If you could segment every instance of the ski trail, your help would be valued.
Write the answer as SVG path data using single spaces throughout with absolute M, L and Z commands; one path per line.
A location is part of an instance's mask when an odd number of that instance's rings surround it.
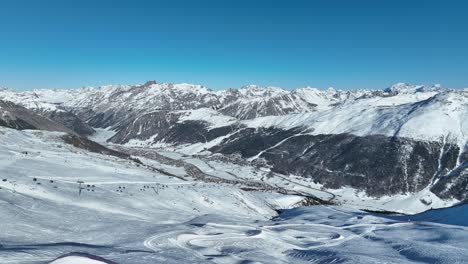
M 264 153 L 279 146 L 288 140 L 292 138 L 304 135 L 308 135 L 303 133 L 305 132 L 304 131 L 302 132 L 297 134 L 286 138 L 282 140 L 276 144 L 271 147 L 268 148 L 262 151 L 261 151 L 256 155 L 248 159 L 247 160 L 251 162 L 257 159 Z

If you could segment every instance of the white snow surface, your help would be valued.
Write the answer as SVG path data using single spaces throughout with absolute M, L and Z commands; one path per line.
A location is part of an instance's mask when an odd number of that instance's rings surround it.
M 97 260 L 91 259 L 86 257 L 74 256 L 66 256 L 68 257 L 61 258 L 51 262 L 50 264 L 105 264 L 107 263 Z
M 209 127 L 218 127 L 227 126 L 239 122 L 236 118 L 224 115 L 210 108 L 202 108 L 193 110 L 185 111 L 179 111 L 184 114 L 179 120 L 179 122 L 182 122 L 190 120 L 193 121 L 203 121 L 209 124 Z

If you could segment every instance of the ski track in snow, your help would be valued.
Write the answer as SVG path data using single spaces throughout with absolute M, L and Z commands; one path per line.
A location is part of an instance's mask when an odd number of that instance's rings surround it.
M 386 238 L 378 236 L 379 232 L 390 232 L 391 236 L 398 234 L 404 230 L 411 230 L 415 240 L 411 242 L 404 239 L 389 243 L 375 244 L 379 247 L 387 247 L 386 254 L 394 257 L 398 256 L 402 257 L 401 253 L 414 249 L 418 250 L 418 236 L 423 237 L 429 235 L 415 228 L 415 223 L 407 221 L 403 222 L 386 220 L 372 217 L 352 211 L 346 212 L 334 207 L 322 207 L 316 212 L 321 216 L 314 216 L 315 220 L 319 222 L 330 218 L 332 223 L 312 223 L 305 221 L 291 221 L 281 219 L 253 224 L 226 224 L 207 222 L 185 230 L 170 231 L 154 235 L 144 240 L 144 246 L 156 252 L 160 252 L 172 247 L 177 247 L 201 259 L 216 263 L 237 263 L 241 260 L 250 261 L 263 261 L 255 258 L 256 252 L 261 249 L 266 252 L 274 261 L 270 263 L 280 263 L 295 262 L 302 263 L 301 259 L 291 258 L 290 252 L 297 250 L 302 252 L 331 251 L 340 252 L 343 248 L 375 242 Z M 412 263 L 416 259 L 408 258 L 379 261 L 377 256 L 374 263 Z M 367 248 L 361 248 L 356 258 L 350 259 L 344 263 L 359 263 L 359 254 L 371 254 L 372 250 Z M 459 246 L 445 245 L 444 248 L 458 251 L 462 250 Z M 342 260 L 348 257 L 338 253 L 337 257 Z M 317 263 L 332 263 L 316 258 Z M 454 259 L 461 259 L 461 256 L 455 256 Z M 314 209 L 310 209 L 310 213 L 314 214 Z M 425 254 L 424 250 L 421 254 Z
M 204 234 L 201 230 L 187 232 L 175 231 L 161 234 L 153 236 L 144 241 L 144 245 L 148 248 L 157 251 L 161 250 L 159 245 L 170 245 L 177 246 L 190 251 L 194 251 L 200 257 L 207 256 L 206 252 L 202 254 L 199 252 L 210 251 L 214 251 L 210 255 L 220 255 L 220 252 L 213 253 L 222 241 L 233 240 L 232 244 L 241 243 L 249 243 L 244 239 L 259 238 L 265 241 L 255 243 L 264 245 L 269 244 L 267 240 L 268 236 L 281 238 L 281 234 L 274 232 L 278 229 L 289 232 L 295 231 L 295 228 L 301 228 L 300 234 L 307 237 L 309 233 L 302 230 L 305 228 L 309 229 L 315 234 L 314 228 L 326 229 L 326 231 L 321 230 L 320 238 L 315 237 L 322 245 L 305 247 L 301 245 L 301 241 L 288 241 L 284 244 L 290 243 L 289 248 L 298 248 L 311 250 L 326 247 L 337 247 L 344 243 L 357 238 L 361 238 L 373 232 L 379 227 L 387 227 L 407 225 L 409 223 L 381 224 L 359 224 L 337 227 L 321 224 L 304 223 L 298 224 L 283 224 L 267 225 L 260 227 L 241 225 L 226 225 L 220 224 L 208 223 L 204 226 L 210 226 L 210 234 Z M 348 229 L 356 228 L 357 227 L 367 227 L 365 231 L 357 235 L 351 234 L 345 234 Z M 330 210 L 348 216 L 352 216 L 352 214 L 344 213 L 336 209 L 329 207 L 324 207 Z M 248 231 L 255 231 L 253 235 L 249 236 Z M 201 244 L 209 244 L 209 247 L 202 247 Z M 314 239 L 314 236 L 309 237 Z

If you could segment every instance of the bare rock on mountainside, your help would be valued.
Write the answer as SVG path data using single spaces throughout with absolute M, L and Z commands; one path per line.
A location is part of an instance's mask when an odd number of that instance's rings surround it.
M 35 113 L 32 111 L 21 106 L 15 104 L 11 102 L 0 101 L 0 125 L 12 128 L 21 130 L 26 129 L 36 129 L 49 131 L 53 131 L 64 132 L 74 134 L 74 132 L 61 124 L 60 124 L 40 115 Z

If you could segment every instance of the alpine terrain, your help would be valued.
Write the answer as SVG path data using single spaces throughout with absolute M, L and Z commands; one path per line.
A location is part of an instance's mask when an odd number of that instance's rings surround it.
M 96 264 L 101 263 L 353 263 L 465 263 L 468 258 L 468 96 L 468 89 L 450 89 L 439 85 L 429 86 L 400 83 L 385 89 L 365 90 L 325 90 L 309 87 L 292 90 L 251 85 L 240 88 L 214 91 L 201 85 L 149 82 L 135 85 L 113 85 L 77 89 L 16 91 L 0 88 L 0 263 Z

